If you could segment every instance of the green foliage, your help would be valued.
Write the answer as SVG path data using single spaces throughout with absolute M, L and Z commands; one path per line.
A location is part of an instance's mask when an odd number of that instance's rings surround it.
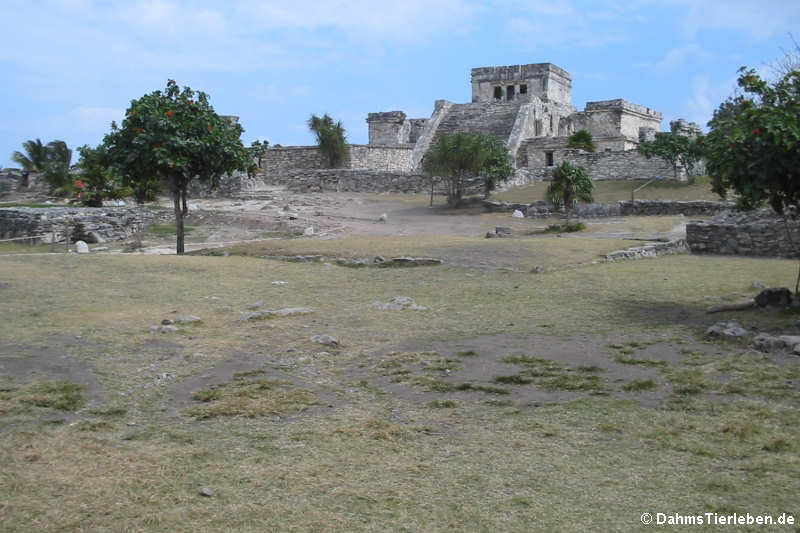
M 569 214 L 577 202 L 592 202 L 593 183 L 589 178 L 586 169 L 580 166 L 573 166 L 569 162 L 565 161 L 554 170 L 553 179 L 546 191 L 546 200 L 558 208 L 565 207 Z
M 596 146 L 593 140 L 592 134 L 586 130 L 582 129 L 575 132 L 569 137 L 566 146 L 568 148 L 580 149 L 589 152 L 596 152 Z
M 185 214 L 188 184 L 195 178 L 215 188 L 222 175 L 236 170 L 245 171 L 251 168 L 252 160 L 248 151 L 241 143 L 240 136 L 243 131 L 241 126 L 219 116 L 210 104 L 207 94 L 185 87 L 181 90 L 174 80 L 169 80 L 165 91 L 156 91 L 131 102 L 121 127 L 112 122 L 112 130 L 104 139 L 108 154 L 122 178 L 124 184 L 133 188 L 138 200 L 143 198 L 161 182 L 167 186 L 173 198 L 177 228 L 177 254 L 183 254 L 183 218 Z
M 47 148 L 38 137 L 35 141 L 29 140 L 23 143 L 24 153 L 16 151 L 12 154 L 12 160 L 22 166 L 23 169 L 30 172 L 42 172 L 47 162 Z
M 91 207 L 101 207 L 105 199 L 118 199 L 131 194 L 131 189 L 122 186 L 121 177 L 116 173 L 109 156 L 107 147 L 102 144 L 95 148 L 85 145 L 78 148 L 81 159 L 78 164 L 80 172 L 80 179 L 75 182 L 76 194 L 82 204 Z
M 660 132 L 655 135 L 655 140 L 641 143 L 637 146 L 637 151 L 649 159 L 654 156 L 659 157 L 670 163 L 673 169 L 675 179 L 679 179 L 679 171 L 682 167 L 686 172 L 688 178 L 692 180 L 695 166 L 705 156 L 704 139 L 702 134 L 694 138 L 672 132 Z
M 745 94 L 729 99 L 721 105 L 708 125 L 711 129 L 706 139 L 708 157 L 707 170 L 712 179 L 713 190 L 724 197 L 730 189 L 738 195 L 737 201 L 742 208 L 751 209 L 767 203 L 780 214 L 789 206 L 800 204 L 800 106 L 800 70 L 792 70 L 771 84 L 759 77 L 754 70 L 742 68 L 737 83 Z
M 307 122 L 309 129 L 315 134 L 320 151 L 327 160 L 329 168 L 337 168 L 349 154 L 349 148 L 346 138 L 346 132 L 340 120 L 334 123 L 334 121 L 328 114 L 324 114 L 321 118 L 313 114 Z
M 262 142 L 258 140 L 252 142 L 250 147 L 247 148 L 252 158 L 252 159 L 256 161 L 256 166 L 259 170 L 261 168 L 262 160 L 268 149 L 269 145 L 269 141 Z
M 570 223 L 549 225 L 547 227 L 543 232 L 546 233 L 568 233 L 582 231 L 586 229 L 586 224 L 581 222 Z
M 25 171 L 41 173 L 48 184 L 50 193 L 64 192 L 72 180 L 69 174 L 72 152 L 64 141 L 56 140 L 44 145 L 38 137 L 35 141 L 31 140 L 22 143 L 26 154 L 17 151 L 12 154 L 12 160 L 21 165 Z
M 462 198 L 469 178 L 483 177 L 486 194 L 496 187 L 497 183 L 507 180 L 513 170 L 508 158 L 507 149 L 503 143 L 491 136 L 461 133 L 453 135 L 441 135 L 427 153 L 423 162 L 424 169 L 432 175 L 442 177 L 447 187 L 447 198 L 449 206 L 457 206 Z

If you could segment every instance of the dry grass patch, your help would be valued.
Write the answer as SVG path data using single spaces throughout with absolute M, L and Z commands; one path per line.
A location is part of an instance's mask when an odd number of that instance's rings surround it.
M 678 200 L 682 201 L 699 200 L 720 201 L 719 196 L 712 192 L 710 182 L 707 177 L 700 177 L 692 184 L 667 180 L 654 182 L 635 194 L 635 199 L 650 200 Z M 612 203 L 622 200 L 630 200 L 632 191 L 644 185 L 648 180 L 604 180 L 594 182 L 595 187 L 593 193 L 594 201 L 602 203 Z M 525 187 L 515 187 L 497 194 L 492 197 L 502 201 L 522 203 L 530 203 L 545 199 L 545 192 L 550 182 L 544 181 L 534 183 Z
M 185 412 L 196 419 L 208 419 L 218 417 L 234 417 L 238 416 L 252 418 L 267 416 L 277 416 L 304 411 L 315 405 L 321 404 L 316 395 L 308 391 L 299 389 L 286 382 L 250 377 L 261 373 L 260 372 L 234 376 L 234 380 L 228 383 L 219 384 L 196 392 L 191 399 L 201 402 L 205 405 L 190 408 Z

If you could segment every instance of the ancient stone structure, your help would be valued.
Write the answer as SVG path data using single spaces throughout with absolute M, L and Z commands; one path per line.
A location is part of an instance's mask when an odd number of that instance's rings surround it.
M 693 253 L 704 253 L 795 258 L 800 256 L 800 221 L 785 220 L 770 209 L 762 209 L 757 211 L 749 212 L 730 211 L 718 214 L 709 221 L 688 223 L 686 229 L 688 245 Z
M 401 111 L 368 113 L 369 145 L 351 145 L 351 156 L 340 165 L 343 169 L 381 171 L 372 178 L 395 180 L 421 174 L 423 156 L 440 135 L 460 133 L 480 133 L 494 136 L 507 145 L 516 173 L 510 184 L 519 185 L 536 180 L 550 178 L 556 165 L 565 161 L 584 166 L 592 179 L 673 178 L 672 168 L 660 158 L 647 159 L 634 151 L 640 142 L 652 139 L 660 128 L 662 115 L 656 110 L 619 99 L 589 102 L 581 112 L 571 104 L 572 77 L 568 72 L 551 63 L 477 68 L 471 69 L 472 102 L 460 104 L 438 99 L 429 118 L 409 118 Z M 309 171 L 324 169 L 325 161 L 315 147 L 279 147 L 269 149 L 262 159 L 263 178 L 268 183 L 289 183 L 300 174 L 308 181 Z M 599 151 L 592 154 L 566 148 L 568 137 L 580 129 L 591 132 Z M 673 131 L 692 136 L 700 130 L 696 125 L 680 120 L 672 123 Z M 387 183 L 373 186 L 369 190 L 395 189 Z
M 29 208 L 23 207 L 12 208 L 0 208 L 0 239 L 7 239 L 19 237 L 31 237 L 34 242 L 64 242 L 69 234 L 71 243 L 80 240 L 92 243 L 115 240 L 122 240 L 143 229 L 154 217 L 147 208 L 139 207 L 88 208 L 78 207 Z

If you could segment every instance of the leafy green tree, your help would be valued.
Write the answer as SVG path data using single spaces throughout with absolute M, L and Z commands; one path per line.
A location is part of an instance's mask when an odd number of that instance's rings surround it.
M 258 140 L 252 142 L 248 150 L 250 153 L 252 158 L 256 161 L 256 165 L 259 170 L 261 168 L 262 160 L 268 149 L 269 145 L 269 141 L 262 142 Z
M 568 220 L 577 202 L 592 202 L 593 184 L 585 168 L 580 166 L 574 166 L 565 160 L 554 170 L 553 178 L 546 191 L 546 199 L 551 203 L 558 208 L 564 207 L 567 211 Z
M 778 213 L 785 215 L 788 210 L 795 218 L 800 200 L 800 70 L 791 70 L 772 84 L 758 76 L 754 70 L 742 67 L 739 71 L 738 84 L 744 94 L 729 99 L 720 106 L 709 123 L 710 131 L 705 140 L 708 155 L 707 170 L 712 180 L 712 189 L 724 198 L 730 189 L 737 194 L 737 204 L 744 209 L 752 209 L 767 203 Z M 794 293 L 800 288 L 800 275 L 799 271 Z
M 447 203 L 452 207 L 458 206 L 462 199 L 469 179 L 483 177 L 485 191 L 490 192 L 499 182 L 507 180 L 513 170 L 509 161 L 506 147 L 503 143 L 491 136 L 460 133 L 459 134 L 439 136 L 423 159 L 423 168 L 433 176 L 441 177 L 447 188 Z
M 165 91 L 156 91 L 131 102 L 121 127 L 112 122 L 112 131 L 103 139 L 110 158 L 126 185 L 134 186 L 144 184 L 147 190 L 155 180 L 163 182 L 172 196 L 176 220 L 177 236 L 176 250 L 179 255 L 184 254 L 184 217 L 187 205 L 187 190 L 190 182 L 195 178 L 216 188 L 222 175 L 236 170 L 245 171 L 250 169 L 252 162 L 249 153 L 240 140 L 242 127 L 218 115 L 210 104 L 207 94 L 184 87 L 182 91 L 173 79 L 168 81 Z
M 679 179 L 679 171 L 683 167 L 689 180 L 693 180 L 695 166 L 703 159 L 705 152 L 703 135 L 694 138 L 673 132 L 657 132 L 654 140 L 640 143 L 637 148 L 638 152 L 650 159 L 654 156 L 662 158 L 672 166 L 675 180 Z
M 589 152 L 596 152 L 596 146 L 593 140 L 592 134 L 585 129 L 581 129 L 569 136 L 566 146 L 567 148 L 580 149 Z
M 47 146 L 43 144 L 41 140 L 37 138 L 35 141 L 29 140 L 23 143 L 24 153 L 16 151 L 12 154 L 11 159 L 18 164 L 25 170 L 31 172 L 42 172 L 47 162 Z
M 713 191 L 725 196 L 729 189 L 737 193 L 739 206 L 749 210 L 767 203 L 777 212 L 782 214 L 787 206 L 800 204 L 800 70 L 792 71 L 771 84 L 759 77 L 754 70 L 741 68 L 738 83 L 744 94 L 729 99 L 720 106 L 709 123 L 710 131 L 705 140 L 708 155 L 707 170 L 712 179 Z
M 349 147 L 347 143 L 345 129 L 340 121 L 335 122 L 327 113 L 320 117 L 312 114 L 307 123 L 310 130 L 315 134 L 320 151 L 327 160 L 329 168 L 337 168 L 345 159 L 349 153 Z
M 79 178 L 75 183 L 76 195 L 83 204 L 90 207 L 102 207 L 104 200 L 122 198 L 131 194 L 131 190 L 121 185 L 122 179 L 115 171 L 106 145 L 101 144 L 94 148 L 85 145 L 78 148 L 80 159 L 78 164 Z

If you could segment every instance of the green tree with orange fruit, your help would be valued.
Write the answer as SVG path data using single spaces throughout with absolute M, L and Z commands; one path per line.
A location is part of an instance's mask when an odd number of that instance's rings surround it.
M 184 254 L 184 217 L 187 211 L 187 191 L 190 183 L 195 179 L 208 184 L 213 188 L 217 186 L 222 175 L 235 171 L 251 171 L 252 158 L 240 139 L 243 130 L 241 126 L 218 115 L 210 104 L 208 94 L 185 87 L 181 89 L 174 80 L 169 80 L 165 90 L 152 92 L 132 102 L 121 125 L 112 122 L 112 131 L 103 139 L 110 158 L 125 184 L 136 190 L 152 189 L 154 182 L 162 183 L 168 190 L 173 201 L 177 232 L 176 250 L 179 255 Z

